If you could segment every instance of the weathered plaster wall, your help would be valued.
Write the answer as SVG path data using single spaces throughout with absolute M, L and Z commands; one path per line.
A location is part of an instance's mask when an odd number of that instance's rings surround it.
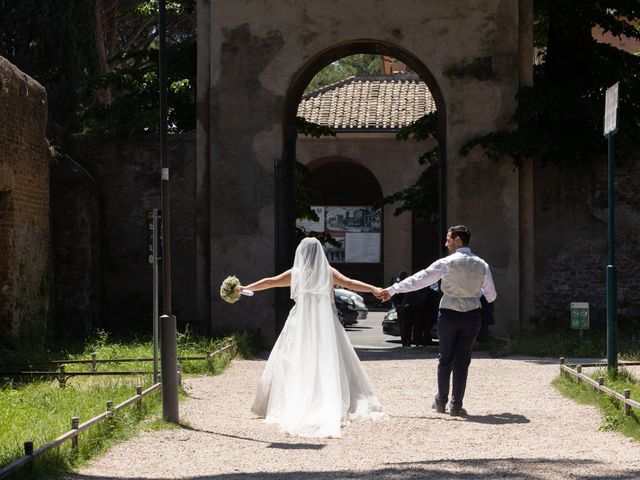
M 447 223 L 466 223 L 472 228 L 474 249 L 492 264 L 500 298 L 496 308 L 499 330 L 519 321 L 519 213 L 518 179 L 508 162 L 497 165 L 485 160 L 477 150 L 465 159 L 458 155 L 461 145 L 474 136 L 505 127 L 515 107 L 514 96 L 520 86 L 520 25 L 519 2 L 508 0 L 457 1 L 403 0 L 392 2 L 377 0 L 340 1 L 248 0 L 240 3 L 231 1 L 200 3 L 200 14 L 209 17 L 208 31 L 201 32 L 210 39 L 210 51 L 201 51 L 200 67 L 209 71 L 208 91 L 200 93 L 200 99 L 209 94 L 211 111 L 209 128 L 211 176 L 211 285 L 216 285 L 228 274 L 237 273 L 244 282 L 275 273 L 275 192 L 283 186 L 275 176 L 275 164 L 283 155 L 283 105 L 289 89 L 306 66 L 327 49 L 357 41 L 373 41 L 403 49 L 428 68 L 436 87 L 444 101 L 438 108 L 446 119 Z M 231 307 L 216 299 L 212 303 L 212 325 L 260 326 L 268 338 L 275 335 L 273 292 L 268 292 Z
M 0 340 L 23 338 L 42 339 L 46 335 L 49 306 L 49 193 L 48 189 L 49 171 L 49 151 L 45 133 L 47 117 L 47 97 L 44 87 L 0 56 L 0 110 L 2 117 L 0 124 Z

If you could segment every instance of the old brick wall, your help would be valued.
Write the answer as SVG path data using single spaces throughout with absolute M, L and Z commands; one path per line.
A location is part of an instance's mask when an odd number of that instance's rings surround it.
M 0 124 L 0 340 L 28 337 L 41 338 L 46 333 L 49 299 L 49 199 L 48 191 L 49 169 L 49 152 L 45 132 L 47 113 L 47 99 L 45 89 L 5 59 L 0 56 L 0 110 L 2 117 Z
M 604 157 L 587 169 L 560 170 L 550 165 L 536 171 L 535 249 L 536 255 L 535 277 L 536 316 L 539 323 L 556 323 L 569 324 L 570 302 L 590 302 L 592 321 L 603 323 L 606 318 L 606 267 L 608 263 L 608 234 L 607 165 Z M 616 262 L 618 270 L 618 303 L 620 319 L 640 317 L 640 277 L 637 273 L 640 254 L 640 180 L 640 156 L 617 163 L 615 181 L 616 197 L 615 222 L 616 230 Z
M 99 267 L 87 261 L 71 274 L 80 276 L 80 267 L 87 269 L 81 281 L 93 280 L 93 287 L 99 290 L 99 314 L 90 308 L 93 292 L 87 291 L 81 296 L 88 302 L 85 307 L 100 317 L 96 321 L 101 327 L 117 333 L 141 332 L 150 334 L 152 325 L 152 268 L 148 261 L 148 242 L 146 220 L 146 210 L 161 208 L 159 139 L 155 137 L 140 137 L 97 142 L 87 139 L 77 139 L 65 152 L 91 176 L 92 187 L 77 190 L 88 201 L 99 202 L 99 227 L 91 222 L 87 210 L 82 210 L 84 218 L 66 218 L 67 228 L 78 232 L 85 228 L 99 228 L 99 233 L 91 242 L 99 242 Z M 170 199 L 171 204 L 172 290 L 173 313 L 182 329 L 186 323 L 201 331 L 208 331 L 207 319 L 199 323 L 195 311 L 195 286 L 196 264 L 195 254 L 196 216 L 195 170 L 195 134 L 169 136 L 169 160 L 171 171 Z M 98 278 L 88 270 L 99 268 Z M 63 219 L 64 212 L 53 216 Z

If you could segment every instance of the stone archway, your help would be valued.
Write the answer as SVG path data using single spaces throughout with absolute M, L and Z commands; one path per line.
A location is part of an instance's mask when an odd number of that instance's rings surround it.
M 415 55 L 392 42 L 370 39 L 361 39 L 335 45 L 317 54 L 297 72 L 285 98 L 283 113 L 283 154 L 277 168 L 280 173 L 278 177 L 282 182 L 276 202 L 276 224 L 277 234 L 276 239 L 277 265 L 283 270 L 290 264 L 295 247 L 292 243 L 295 238 L 293 234 L 294 217 L 291 209 L 295 202 L 293 194 L 293 173 L 296 156 L 297 132 L 295 126 L 295 121 L 299 103 L 305 89 L 313 77 L 325 66 L 339 59 L 350 55 L 364 53 L 389 56 L 400 60 L 412 69 L 426 84 L 435 102 L 438 116 L 436 139 L 440 153 L 440 231 L 446 224 L 446 145 L 446 105 L 440 88 L 432 73 Z M 287 299 L 283 294 L 278 301 L 278 311 L 287 312 Z M 278 312 L 279 323 L 287 318 Z
M 532 269 L 521 269 L 522 258 L 532 259 L 532 233 L 530 179 L 513 169 L 509 159 L 495 163 L 484 158 L 480 149 L 463 158 L 458 154 L 462 146 L 473 137 L 508 126 L 516 105 L 515 96 L 521 85 L 530 81 L 532 13 L 531 1 L 476 0 L 379 2 L 375 0 L 341 2 L 339 11 L 332 2 L 296 2 L 276 0 L 249 0 L 242 2 L 198 2 L 198 184 L 198 269 L 197 282 L 199 315 L 210 315 L 212 328 L 260 328 L 267 342 L 274 338 L 281 320 L 275 319 L 276 298 L 272 291 L 230 307 L 210 294 L 224 276 L 234 273 L 247 280 L 270 275 L 287 266 L 293 249 L 292 160 L 295 156 L 295 111 L 305 85 L 322 66 L 349 53 L 385 53 L 405 62 L 425 80 L 439 103 L 440 121 L 438 132 L 445 168 L 442 192 L 446 197 L 443 219 L 472 227 L 474 249 L 491 263 L 501 299 L 496 307 L 497 329 L 517 329 L 521 315 L 521 297 L 532 297 Z
M 317 54 L 297 72 L 289 88 L 284 102 L 283 117 L 283 154 L 278 165 L 285 185 L 292 185 L 288 175 L 292 175 L 296 154 L 297 132 L 295 126 L 295 121 L 298 105 L 306 87 L 317 72 L 330 63 L 346 56 L 359 53 L 368 53 L 386 55 L 399 59 L 415 71 L 427 85 L 434 99 L 438 113 L 436 140 L 440 148 L 440 180 L 441 208 L 446 204 L 446 184 L 443 180 L 446 175 L 446 105 L 439 86 L 429 69 L 411 53 L 392 43 L 376 40 L 357 40 L 333 46 Z M 290 262 L 293 247 L 285 239 L 291 237 L 291 222 L 292 186 L 284 188 L 279 190 L 280 195 L 276 199 L 276 213 L 279 242 L 277 246 L 278 264 L 284 266 Z M 446 224 L 446 211 L 443 207 L 440 216 L 442 225 Z

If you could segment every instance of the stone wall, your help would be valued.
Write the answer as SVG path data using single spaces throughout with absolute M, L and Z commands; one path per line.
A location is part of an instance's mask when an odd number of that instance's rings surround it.
M 90 269 L 99 268 L 99 291 L 100 301 L 99 326 L 114 332 L 151 332 L 153 307 L 152 296 L 152 267 L 148 260 L 147 210 L 161 207 L 159 139 L 155 137 L 142 137 L 99 142 L 79 138 L 66 149 L 69 156 L 86 170 L 92 180 L 85 180 L 90 188 L 78 187 L 88 201 L 93 201 L 95 195 L 99 204 L 99 267 L 93 266 L 89 260 L 84 260 L 85 276 L 81 277 L 83 282 L 91 275 Z M 172 244 L 172 309 L 181 329 L 187 322 L 201 331 L 208 331 L 209 323 L 196 318 L 195 289 L 196 262 L 195 255 L 195 233 L 196 209 L 195 186 L 195 134 L 169 136 L 169 160 L 171 171 L 171 189 L 170 193 Z M 84 218 L 94 214 L 80 208 L 84 212 L 73 227 L 73 219 L 67 218 L 68 228 L 81 231 L 84 223 L 94 228 L 92 222 Z M 90 299 L 92 292 L 86 292 L 82 298 Z M 89 254 L 85 247 L 77 246 L 82 250 Z
M 45 132 L 47 113 L 47 99 L 45 89 L 5 59 L 0 56 L 0 110 L 2 117 L 0 124 L 0 340 L 28 338 L 41 339 L 46 333 L 49 304 L 49 197 L 48 191 L 49 169 L 49 152 Z
M 564 171 L 551 166 L 536 168 L 535 195 L 536 200 L 535 217 L 535 290 L 537 323 L 570 323 L 570 302 L 590 302 L 592 321 L 603 323 L 606 318 L 606 267 L 608 263 L 608 205 L 607 168 L 606 159 L 601 159 L 589 168 Z M 615 223 L 616 229 L 616 262 L 618 270 L 618 314 L 621 320 L 640 316 L 640 278 L 637 273 L 638 261 L 640 257 L 640 192 L 640 156 L 620 163 L 616 169 L 615 185 L 616 195 Z
M 480 0 L 401 0 L 395 3 L 373 0 L 314 2 L 287 0 L 247 0 L 243 2 L 198 2 L 198 34 L 202 39 L 198 53 L 198 98 L 207 114 L 199 116 L 198 196 L 210 202 L 202 208 L 199 223 L 210 237 L 210 284 L 216 284 L 231 272 L 249 280 L 276 273 L 289 267 L 295 246 L 293 239 L 293 168 L 296 146 L 295 113 L 304 88 L 320 69 L 335 60 L 354 53 L 388 54 L 408 64 L 426 83 L 433 94 L 439 115 L 438 141 L 442 149 L 446 222 L 468 224 L 474 233 L 474 247 L 491 263 L 500 294 L 500 303 L 496 307 L 496 329 L 508 329 L 519 324 L 522 296 L 520 263 L 521 255 L 532 255 L 520 243 L 522 201 L 519 192 L 520 179 L 507 160 L 497 165 L 487 160 L 478 147 L 467 157 L 459 157 L 460 147 L 473 137 L 507 127 L 516 105 L 515 96 L 523 80 L 521 62 L 531 65 L 531 3 L 526 1 Z M 273 341 L 287 314 L 285 293 L 267 292 L 232 307 L 217 300 L 211 302 L 211 322 L 214 327 L 260 328 L 266 342 Z M 474 192 L 477 202 L 468 201 L 469 192 Z M 500 241 L 496 241 L 495 231 L 500 231 Z
M 97 183 L 88 171 L 68 156 L 57 154 L 52 157 L 50 186 L 51 198 L 51 228 L 53 259 L 53 318 L 55 335 L 60 338 L 86 335 L 94 328 L 100 326 L 100 220 L 99 189 Z

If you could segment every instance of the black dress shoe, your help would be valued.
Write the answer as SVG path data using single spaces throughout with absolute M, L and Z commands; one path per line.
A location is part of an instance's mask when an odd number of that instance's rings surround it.
M 432 403 L 432 408 L 438 413 L 446 413 L 445 406 L 445 405 L 437 401 L 434 401 L 433 405 Z
M 457 407 L 450 405 L 449 406 L 449 414 L 452 416 L 467 416 L 468 414 L 466 410 L 462 407 Z

